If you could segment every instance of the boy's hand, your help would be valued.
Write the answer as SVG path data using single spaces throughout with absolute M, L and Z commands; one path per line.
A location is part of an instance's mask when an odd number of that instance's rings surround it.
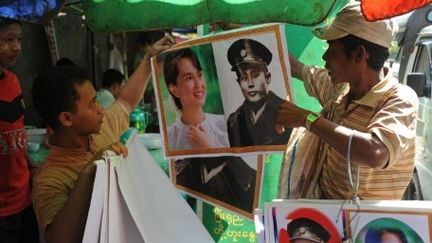
M 171 47 L 175 42 L 174 38 L 169 34 L 165 32 L 165 36 L 152 45 L 150 49 L 149 49 L 147 53 L 148 57 L 151 57 L 156 55 L 160 52 L 165 50 Z
M 127 157 L 128 153 L 127 147 L 123 145 L 123 144 L 119 142 L 117 142 L 113 143 L 110 147 L 109 150 L 111 150 L 117 154 L 119 155 L 123 155 L 123 157 Z

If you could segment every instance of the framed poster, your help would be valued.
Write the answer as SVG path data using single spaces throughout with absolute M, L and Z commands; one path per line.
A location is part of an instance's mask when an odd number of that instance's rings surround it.
M 170 161 L 171 165 L 171 178 L 176 187 L 194 197 L 198 198 L 218 207 L 224 208 L 253 220 L 253 210 L 258 207 L 263 171 L 263 156 L 250 155 L 239 157 L 232 156 L 193 158 L 187 158 Z
M 345 223 L 345 213 L 338 204 L 320 203 L 319 202 L 309 203 L 307 201 L 295 200 L 284 200 L 279 202 L 273 202 L 266 205 L 265 210 L 265 231 L 267 242 L 289 243 L 295 240 L 313 242 L 341 242 L 347 238 Z
M 232 155 L 239 156 L 246 153 L 284 152 L 292 130 L 275 125 L 276 111 L 285 100 L 291 101 L 290 72 L 283 25 L 272 24 L 239 29 L 184 42 L 152 58 L 153 80 L 156 93 L 160 125 L 166 157 L 199 157 L 204 154 L 213 156 L 222 155 Z
M 275 242 L 279 243 L 303 241 L 314 242 L 353 242 L 357 243 L 384 242 L 411 242 L 422 243 L 431 242 L 432 228 L 430 223 L 432 218 L 432 208 L 429 201 L 414 201 L 386 200 L 378 201 L 362 200 L 358 202 L 350 200 L 277 200 L 265 205 L 262 222 L 264 230 L 259 234 L 264 235 L 265 242 Z
M 348 210 L 349 230 L 350 234 L 355 243 L 376 242 L 411 242 L 422 243 L 431 242 L 430 214 L 417 212 L 390 212 L 383 210 Z

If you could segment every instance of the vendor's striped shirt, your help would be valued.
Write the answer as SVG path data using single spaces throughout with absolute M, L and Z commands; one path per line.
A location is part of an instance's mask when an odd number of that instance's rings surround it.
M 386 167 L 381 169 L 375 169 L 360 164 L 360 184 L 358 196 L 362 199 L 401 199 L 411 178 L 414 166 L 416 126 L 416 119 L 418 111 L 418 99 L 414 91 L 408 87 L 400 84 L 392 77 L 389 69 L 385 69 L 387 75 L 359 100 L 352 101 L 347 108 L 349 84 L 333 84 L 326 70 L 309 66 L 305 66 L 302 73 L 307 92 L 318 99 L 323 106 L 323 115 L 328 119 L 339 124 L 361 132 L 373 133 L 382 141 L 389 151 L 390 158 Z M 352 197 L 352 189 L 349 183 L 345 155 L 341 155 L 333 148 L 327 146 L 328 150 L 321 153 L 318 157 L 318 161 L 323 160 L 323 168 L 319 179 L 319 183 L 324 198 L 335 199 L 346 199 Z M 353 172 L 357 165 L 353 163 L 352 168 Z M 368 154 L 371 151 L 363 151 Z M 353 173 L 354 178 L 357 173 Z

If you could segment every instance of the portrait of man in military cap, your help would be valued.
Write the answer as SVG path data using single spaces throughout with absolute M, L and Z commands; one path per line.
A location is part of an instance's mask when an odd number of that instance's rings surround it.
M 246 212 L 249 217 L 253 218 L 253 211 L 258 205 L 262 174 L 262 158 L 255 155 L 239 157 L 232 156 L 187 158 L 176 160 L 171 167 L 173 183 L 180 189 L 188 193 L 193 196 L 201 198 L 213 204 L 221 207 L 230 209 L 236 212 L 239 210 Z
M 301 242 L 305 243 L 307 242 L 320 243 L 324 243 L 328 242 L 330 238 L 330 234 L 326 229 L 316 222 L 307 218 L 298 218 L 289 222 L 287 228 L 288 233 L 289 237 L 291 243 Z
M 269 86 L 272 81 L 272 76 L 269 71 L 268 66 L 272 60 L 273 54 L 267 47 L 258 41 L 246 38 L 242 38 L 232 43 L 227 52 L 227 57 L 231 67 L 231 71 L 235 72 L 237 78 L 236 80 L 244 97 L 244 101 L 234 112 L 229 115 L 227 122 L 227 128 L 231 147 L 259 145 L 286 145 L 292 130 L 275 126 L 275 119 L 276 113 L 279 107 L 284 101 L 283 99 L 270 90 Z

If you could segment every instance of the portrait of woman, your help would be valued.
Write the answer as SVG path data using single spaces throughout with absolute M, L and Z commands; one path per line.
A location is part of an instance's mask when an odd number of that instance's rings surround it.
M 407 222 L 403 222 L 402 219 L 393 218 L 393 217 L 386 216 L 376 218 L 366 223 L 361 229 L 355 239 L 355 243 L 377 242 L 378 243 L 405 243 L 414 242 L 418 243 L 429 242 L 423 240 L 421 234 L 414 229 L 415 224 L 411 224 Z M 423 234 L 423 235 L 427 240 L 429 237 Z
M 163 73 L 167 88 L 179 114 L 174 123 L 168 127 L 168 135 L 169 149 L 176 150 L 199 148 L 229 147 L 226 123 L 224 115 L 212 114 L 204 112 L 203 107 L 205 103 L 207 94 L 207 86 L 206 81 L 203 75 L 203 69 L 197 56 L 191 48 L 185 48 L 176 51 L 170 52 L 164 60 L 163 67 Z

